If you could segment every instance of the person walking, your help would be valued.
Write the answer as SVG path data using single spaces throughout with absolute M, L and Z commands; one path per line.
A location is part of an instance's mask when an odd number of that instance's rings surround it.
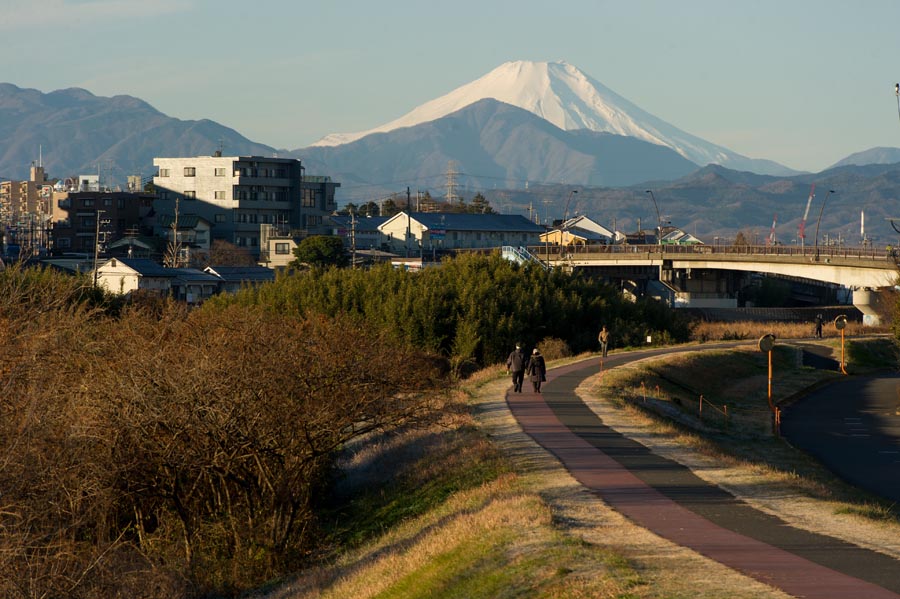
M 521 348 L 521 344 L 517 343 L 514 350 L 509 355 L 506 364 L 507 370 L 507 374 L 512 373 L 512 379 L 514 386 L 514 392 L 522 393 L 522 386 L 524 378 L 524 373 L 526 366 L 527 358 L 524 352 Z
M 601 352 L 603 358 L 607 357 L 609 338 L 609 332 L 607 329 L 606 325 L 603 325 L 601 330 L 598 336 L 598 341 L 600 342 Z
M 824 320 L 823 315 L 820 313 L 816 315 L 815 322 L 815 338 L 822 338 L 823 335 L 822 332 Z
M 534 348 L 531 356 L 526 367 L 526 371 L 536 393 L 541 393 L 541 386 L 542 382 L 546 381 L 546 368 L 544 359 L 537 348 Z

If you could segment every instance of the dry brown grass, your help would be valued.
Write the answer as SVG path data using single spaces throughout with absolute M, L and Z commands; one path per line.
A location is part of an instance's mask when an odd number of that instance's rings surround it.
M 750 321 L 726 322 L 711 322 L 699 321 L 691 328 L 691 339 L 697 341 L 756 340 L 766 334 L 773 334 L 778 339 L 792 339 L 813 338 L 815 328 L 813 323 L 766 322 Z M 849 322 L 844 330 L 845 336 L 856 336 L 869 335 L 890 332 L 890 327 L 886 325 L 872 326 L 864 326 L 860 323 Z M 823 327 L 823 338 L 840 338 L 840 332 L 834 326 L 832 322 L 826 322 Z

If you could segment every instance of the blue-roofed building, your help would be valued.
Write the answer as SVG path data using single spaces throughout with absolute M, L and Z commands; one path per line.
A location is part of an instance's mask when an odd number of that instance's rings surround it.
M 328 218 L 333 225 L 333 234 L 341 237 L 346 248 L 354 247 L 358 250 L 380 250 L 387 241 L 386 237 L 379 228 L 391 217 L 377 217 L 332 215 Z
M 385 237 L 390 250 L 400 255 L 455 249 L 477 249 L 498 248 L 509 245 L 514 246 L 537 245 L 545 229 L 520 215 L 436 213 L 402 212 L 390 218 L 378 228 Z

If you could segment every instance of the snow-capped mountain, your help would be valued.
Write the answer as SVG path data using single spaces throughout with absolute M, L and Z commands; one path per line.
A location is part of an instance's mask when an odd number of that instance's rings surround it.
M 505 63 L 482 77 L 443 96 L 422 105 L 396 120 L 364 132 L 328 135 L 312 146 L 334 146 L 348 143 L 374 133 L 387 132 L 436 120 L 483 99 L 491 98 L 526 110 L 564 130 L 584 129 L 617 134 L 668 147 L 701 167 L 712 162 L 737 170 L 745 170 L 766 174 L 788 174 L 796 172 L 775 162 L 749 158 L 685 132 L 645 111 L 566 62 L 545 62 L 516 61 Z

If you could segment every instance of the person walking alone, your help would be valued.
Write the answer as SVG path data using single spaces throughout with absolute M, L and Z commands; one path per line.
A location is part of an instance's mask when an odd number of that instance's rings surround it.
M 512 372 L 512 379 L 514 386 L 514 392 L 522 393 L 522 386 L 524 378 L 524 373 L 526 366 L 526 356 L 518 342 L 513 350 L 509 355 L 506 364 L 508 374 Z
M 824 319 L 823 315 L 820 313 L 816 315 L 815 322 L 815 338 L 823 338 L 823 333 L 822 331 L 823 327 Z
M 534 348 L 531 356 L 526 367 L 526 371 L 536 393 L 541 393 L 541 386 L 542 382 L 546 381 L 546 368 L 544 359 L 537 348 Z
M 603 358 L 607 357 L 609 338 L 609 332 L 604 324 L 598 336 L 598 341 L 600 342 L 601 352 Z

